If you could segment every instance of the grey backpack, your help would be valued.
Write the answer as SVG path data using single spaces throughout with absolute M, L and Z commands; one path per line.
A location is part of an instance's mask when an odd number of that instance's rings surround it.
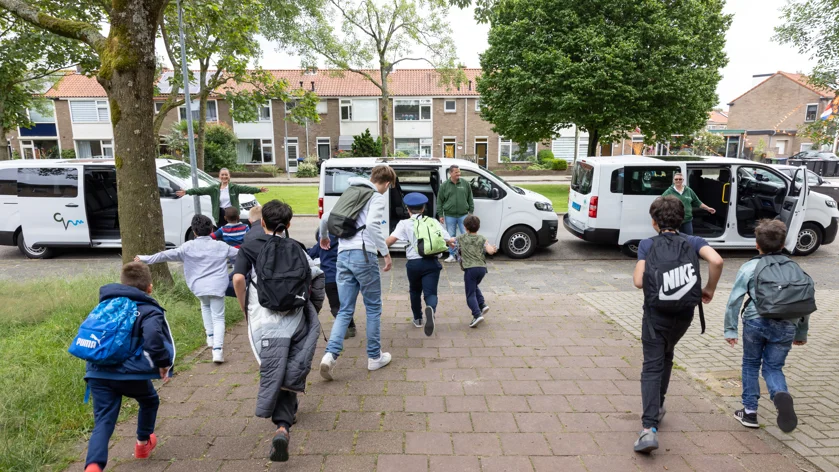
M 353 185 L 345 190 L 331 211 L 328 218 L 327 227 L 329 233 L 344 239 L 353 237 L 357 233 L 366 228 L 366 224 L 358 227 L 356 221 L 360 212 L 363 210 L 373 195 L 374 190 L 366 185 Z
M 743 309 L 750 303 L 754 303 L 756 309 L 759 315 L 766 318 L 791 320 L 803 317 L 816 311 L 814 282 L 810 276 L 802 270 L 798 264 L 785 255 L 779 254 L 767 254 L 755 257 L 758 261 L 751 284 L 754 289 L 754 299 L 750 295 Z

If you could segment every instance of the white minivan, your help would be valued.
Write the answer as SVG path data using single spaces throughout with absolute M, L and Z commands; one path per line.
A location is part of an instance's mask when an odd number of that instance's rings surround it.
M 461 170 L 461 178 L 471 185 L 474 203 L 474 214 L 481 219 L 480 234 L 486 237 L 491 244 L 499 246 L 509 257 L 518 259 L 530 257 L 538 247 L 547 247 L 557 241 L 558 218 L 549 199 L 537 193 L 510 185 L 498 176 L 470 161 L 455 159 L 428 159 L 338 158 L 324 162 L 320 177 L 319 200 L 319 216 L 329 212 L 348 185 L 349 177 L 369 177 L 374 166 L 384 164 L 391 166 L 397 175 L 396 187 L 388 191 L 385 226 L 392 232 L 400 220 L 408 218 L 407 210 L 402 200 L 405 194 L 415 192 L 423 193 L 430 199 L 425 213 L 433 217 L 436 213 L 436 196 L 441 184 L 447 180 L 450 166 L 457 165 Z M 404 244 L 394 245 L 395 249 L 404 250 Z
M 0 245 L 17 246 L 23 254 L 30 258 L 47 258 L 52 256 L 53 248 L 68 247 L 121 248 L 117 200 L 116 170 L 113 160 L 97 159 L 74 159 L 70 160 L 20 160 L 0 162 Z M 176 190 L 192 188 L 190 167 L 180 160 L 156 159 L 157 181 L 161 199 L 166 247 L 178 247 L 191 237 L 190 223 L 195 211 L 193 198 L 180 198 L 175 195 Z M 257 202 L 253 196 L 242 195 L 240 201 L 243 221 L 247 221 L 247 212 Z M 210 215 L 211 202 L 209 196 L 200 196 L 202 212 L 215 221 L 215 215 Z M 199 182 L 202 186 L 218 184 L 218 180 L 199 170 Z
M 704 237 L 714 248 L 751 249 L 755 247 L 754 231 L 760 219 L 781 217 L 789 229 L 786 250 L 802 255 L 812 254 L 820 245 L 833 243 L 839 228 L 839 212 L 836 201 L 828 196 L 809 191 L 808 180 L 797 175 L 807 170 L 801 166 L 791 178 L 771 166 L 741 159 L 713 157 L 677 156 L 652 157 L 638 156 L 618 156 L 614 157 L 589 157 L 581 159 L 575 167 L 572 177 L 568 211 L 562 222 L 569 232 L 586 241 L 619 245 L 628 256 L 636 256 L 638 241 L 655 235 L 649 215 L 649 208 L 652 202 L 671 186 L 674 173 L 681 172 L 702 202 L 716 210 L 715 215 L 703 210 L 694 210 L 694 235 Z

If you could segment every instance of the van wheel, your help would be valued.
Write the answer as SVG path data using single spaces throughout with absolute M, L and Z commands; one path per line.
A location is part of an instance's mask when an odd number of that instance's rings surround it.
M 794 254 L 801 256 L 806 256 L 811 254 L 817 250 L 821 244 L 822 238 L 822 233 L 819 227 L 812 223 L 804 223 L 799 233 Z
M 638 252 L 638 246 L 640 242 L 636 240 L 628 242 L 621 246 L 621 252 L 625 255 L 632 258 L 637 258 Z
M 504 252 L 512 259 L 522 259 L 530 257 L 536 251 L 536 236 L 533 230 L 528 227 L 523 226 L 519 226 L 510 229 L 505 233 L 502 239 Z
M 51 258 L 54 253 L 53 249 L 48 247 L 43 247 L 36 249 L 31 247 L 27 245 L 21 232 L 17 238 L 17 244 L 20 252 L 28 258 L 33 259 L 44 259 Z

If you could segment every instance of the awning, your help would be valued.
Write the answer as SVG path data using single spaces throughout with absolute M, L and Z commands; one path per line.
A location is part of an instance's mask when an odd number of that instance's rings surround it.
M 354 140 L 354 136 L 339 136 L 338 149 L 340 151 L 347 151 L 351 150 L 351 147 Z

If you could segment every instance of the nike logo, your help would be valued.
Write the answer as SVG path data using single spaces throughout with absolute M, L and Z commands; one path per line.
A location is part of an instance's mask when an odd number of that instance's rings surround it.
M 665 301 L 672 301 L 679 300 L 685 296 L 693 287 L 697 283 L 698 279 L 696 275 L 692 264 L 690 263 L 684 265 L 663 273 L 663 283 L 659 293 L 659 299 Z M 668 295 L 664 293 L 677 287 L 681 287 L 675 292 Z

